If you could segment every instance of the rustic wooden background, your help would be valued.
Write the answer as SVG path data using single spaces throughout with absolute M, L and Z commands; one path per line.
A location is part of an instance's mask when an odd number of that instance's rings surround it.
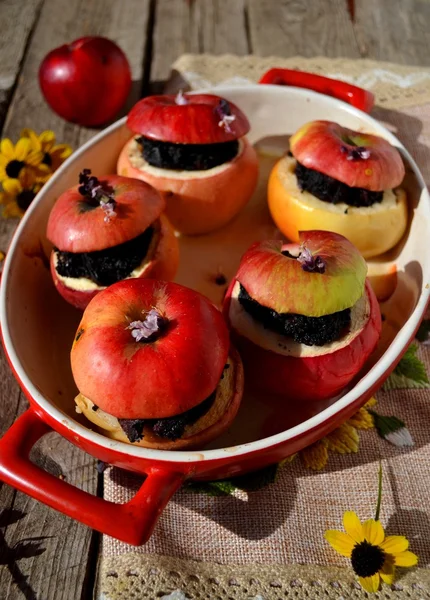
M 40 62 L 50 49 L 85 35 L 102 35 L 113 39 L 122 47 L 131 63 L 134 83 L 129 105 L 142 95 L 160 88 L 169 75 L 171 63 L 184 52 L 245 55 L 253 53 L 262 56 L 319 56 L 380 59 L 403 64 L 430 66 L 430 0 L 4 0 L 0 0 L 0 123 L 3 137 L 18 138 L 21 129 L 28 126 L 38 130 L 53 129 L 60 141 L 69 143 L 75 149 L 93 135 L 94 131 L 69 124 L 55 115 L 43 101 L 38 87 L 37 74 Z M 97 562 L 99 536 L 91 530 L 40 504 L 0 482 L 0 599 L 76 600 L 91 598 Z M 34 450 L 33 459 L 44 468 L 92 494 L 102 494 L 102 481 L 96 470 L 94 460 L 55 434 L 49 434 Z M 0 437 L 27 407 L 27 403 L 11 375 L 2 354 L 0 365 Z M 16 222 L 2 219 L 0 223 L 0 249 L 6 249 Z

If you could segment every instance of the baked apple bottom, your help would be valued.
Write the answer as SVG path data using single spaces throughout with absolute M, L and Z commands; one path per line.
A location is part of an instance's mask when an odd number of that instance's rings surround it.
M 166 202 L 166 214 L 175 229 L 187 235 L 208 233 L 224 226 L 247 204 L 257 184 L 258 176 L 258 159 L 255 150 L 245 137 L 240 138 L 238 153 L 234 159 L 207 170 L 193 171 L 168 169 L 151 166 L 143 157 L 141 147 L 134 136 L 122 150 L 118 160 L 117 171 L 120 175 L 139 179 L 148 183 L 162 193 Z
M 148 448 L 167 450 L 196 449 L 202 447 L 220 435 L 230 426 L 238 411 L 242 396 L 244 384 L 243 366 L 238 352 L 231 346 L 227 362 L 220 380 L 213 394 L 201 404 L 207 403 L 208 407 L 197 419 L 186 424 L 182 435 L 177 439 L 172 440 L 156 434 L 153 430 L 153 424 L 164 420 L 146 420 L 143 426 L 143 437 L 139 441 L 131 442 L 117 418 L 95 406 L 92 401 L 79 392 L 75 399 L 77 412 L 81 413 L 99 429 L 101 433 L 110 438 L 123 442 Z M 200 405 L 196 406 L 189 413 L 198 409 Z M 168 420 L 183 416 L 178 415 Z
M 227 293 L 224 305 L 224 315 L 232 331 L 232 338 L 240 353 L 243 360 L 247 383 L 256 388 L 297 401 L 319 401 L 333 397 L 340 393 L 359 372 L 377 345 L 381 330 L 381 317 L 378 303 L 368 281 L 366 281 L 364 294 L 351 308 L 351 323 L 347 333 L 337 340 L 323 346 L 310 346 L 292 341 L 292 339 L 268 330 L 246 312 L 238 300 L 240 285 L 237 280 L 233 280 Z
M 319 199 L 308 192 L 300 190 L 295 173 L 296 161 L 293 157 L 285 156 L 276 164 L 271 173 L 268 185 L 268 203 L 273 220 L 282 233 L 292 241 L 299 241 L 299 231 L 319 229 L 335 232 L 344 236 L 356 246 L 364 258 L 369 258 L 383 253 L 395 246 L 402 237 L 407 227 L 408 213 L 406 192 L 401 188 L 384 191 L 382 201 L 366 207 L 356 207 L 343 203 L 333 204 Z
M 168 281 L 174 278 L 179 264 L 179 246 L 172 227 L 165 216 L 161 215 L 152 225 L 154 232 L 147 252 L 139 265 L 126 278 L 147 278 L 164 280 Z M 51 251 L 50 265 L 52 277 L 56 288 L 66 301 L 78 308 L 84 310 L 92 298 L 107 286 L 99 285 L 91 279 L 84 277 L 69 277 L 60 275 L 57 270 L 57 254 L 55 250 Z

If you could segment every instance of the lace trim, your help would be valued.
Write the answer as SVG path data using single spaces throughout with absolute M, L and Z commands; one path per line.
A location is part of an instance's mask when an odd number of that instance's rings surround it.
M 354 599 L 369 598 L 368 594 L 360 587 L 354 577 L 351 569 L 345 568 L 293 565 L 223 565 L 182 560 L 171 557 L 128 553 L 119 557 L 103 558 L 100 564 L 95 598 L 102 600 L 118 600 L 163 598 L 169 600 L 199 599 L 204 600 L 226 599 L 257 600 L 278 600 L 282 598 L 293 598 L 297 600 L 308 600 L 312 598 L 336 599 L 345 598 Z M 430 598 L 430 570 L 416 569 L 413 573 L 409 571 L 392 586 L 383 585 L 381 597 L 388 600 L 409 598 L 414 600 Z

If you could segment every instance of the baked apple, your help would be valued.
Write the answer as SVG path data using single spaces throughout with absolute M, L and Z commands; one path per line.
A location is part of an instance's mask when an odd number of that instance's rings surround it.
M 162 213 L 165 206 L 164 198 L 151 186 L 139 180 L 111 175 L 99 179 L 92 175 L 90 169 L 84 169 L 79 178 L 79 185 L 68 190 L 59 197 L 50 213 L 47 229 L 47 237 L 54 247 L 50 259 L 52 277 L 57 289 L 64 299 L 78 308 L 84 309 L 90 300 L 105 287 L 125 278 L 155 278 L 168 280 L 174 278 L 179 262 L 179 252 L 178 243 L 171 225 Z
M 268 241 L 256 243 L 244 254 L 237 273 L 226 294 L 223 310 L 244 363 L 245 375 L 252 385 L 293 400 L 316 401 L 330 398 L 340 393 L 359 372 L 377 344 L 381 330 L 381 318 L 378 303 L 366 277 L 366 263 L 356 248 L 345 238 L 335 233 L 323 231 L 308 231 L 299 233 L 299 243 L 284 244 L 280 241 Z
M 319 229 L 333 231 L 345 236 L 357 247 L 365 258 L 376 256 L 392 248 L 402 237 L 406 229 L 408 216 L 406 192 L 400 186 L 404 177 L 405 169 L 398 150 L 383 138 L 374 135 L 353 131 L 329 121 L 315 121 L 302 126 L 290 139 L 291 156 L 286 155 L 277 162 L 270 175 L 268 187 L 268 198 L 269 208 L 276 225 L 286 237 L 295 242 L 299 241 L 299 231 Z
M 74 379 L 80 392 L 76 399 L 77 411 L 81 412 L 107 436 L 120 441 L 150 448 L 165 449 L 199 448 L 227 429 L 237 413 L 243 390 L 243 368 L 237 351 L 230 346 L 229 334 L 221 313 L 205 296 L 181 285 L 153 280 L 127 279 L 115 284 L 98 294 L 86 308 L 76 334 L 71 351 L 71 363 Z
M 139 178 L 151 184 L 164 194 L 166 201 L 166 214 L 175 228 L 185 234 L 199 234 L 206 233 L 224 226 L 243 208 L 250 198 L 256 186 L 258 177 L 258 161 L 256 153 L 245 137 L 250 127 L 247 118 L 237 106 L 220 97 L 208 94 L 184 95 L 180 93 L 176 97 L 168 95 L 147 97 L 137 103 L 128 114 L 127 125 L 134 135 L 121 152 L 118 162 L 117 172 L 121 175 Z

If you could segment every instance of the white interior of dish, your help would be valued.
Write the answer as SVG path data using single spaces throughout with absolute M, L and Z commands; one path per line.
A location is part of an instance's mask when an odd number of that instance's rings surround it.
M 251 123 L 250 139 L 261 151 L 261 175 L 259 185 L 253 199 L 236 220 L 222 230 L 206 236 L 181 238 L 181 263 L 176 281 L 201 291 L 220 305 L 226 286 L 216 284 L 216 275 L 222 273 L 229 281 L 234 274 L 242 254 L 253 241 L 279 235 L 270 219 L 265 200 L 265 185 L 268 173 L 279 151 L 286 150 L 288 136 L 304 123 L 316 119 L 334 120 L 348 127 L 381 135 L 399 148 L 407 165 L 406 187 L 409 195 L 412 218 L 409 233 L 390 254 L 377 260 L 396 263 L 399 275 L 395 292 L 382 307 L 386 320 L 383 338 L 374 359 L 355 386 L 341 397 L 319 405 L 287 406 L 284 414 L 275 411 L 270 398 L 246 394 L 239 414 L 231 430 L 205 450 L 197 452 L 167 452 L 143 449 L 107 439 L 89 428 L 89 424 L 75 413 L 74 397 L 76 392 L 69 364 L 69 352 L 81 313 L 65 303 L 55 290 L 43 255 L 49 255 L 50 246 L 45 237 L 46 224 L 51 207 L 61 192 L 76 184 L 79 171 L 89 167 L 97 175 L 115 172 L 117 155 L 130 136 L 123 119 L 100 133 L 72 155 L 44 187 L 21 222 L 9 250 L 4 266 L 0 303 L 1 326 L 7 352 L 22 383 L 39 405 L 55 419 L 65 424 L 74 432 L 102 446 L 116 448 L 126 454 L 170 461 L 189 461 L 220 458 L 230 454 L 239 455 L 290 439 L 324 423 L 372 386 L 403 351 L 421 318 L 429 296 L 430 258 L 427 247 L 430 236 L 430 208 L 428 192 L 413 160 L 395 137 L 369 116 L 339 101 L 305 90 L 272 86 L 255 87 L 217 88 L 216 93 L 238 104 L 247 115 Z

